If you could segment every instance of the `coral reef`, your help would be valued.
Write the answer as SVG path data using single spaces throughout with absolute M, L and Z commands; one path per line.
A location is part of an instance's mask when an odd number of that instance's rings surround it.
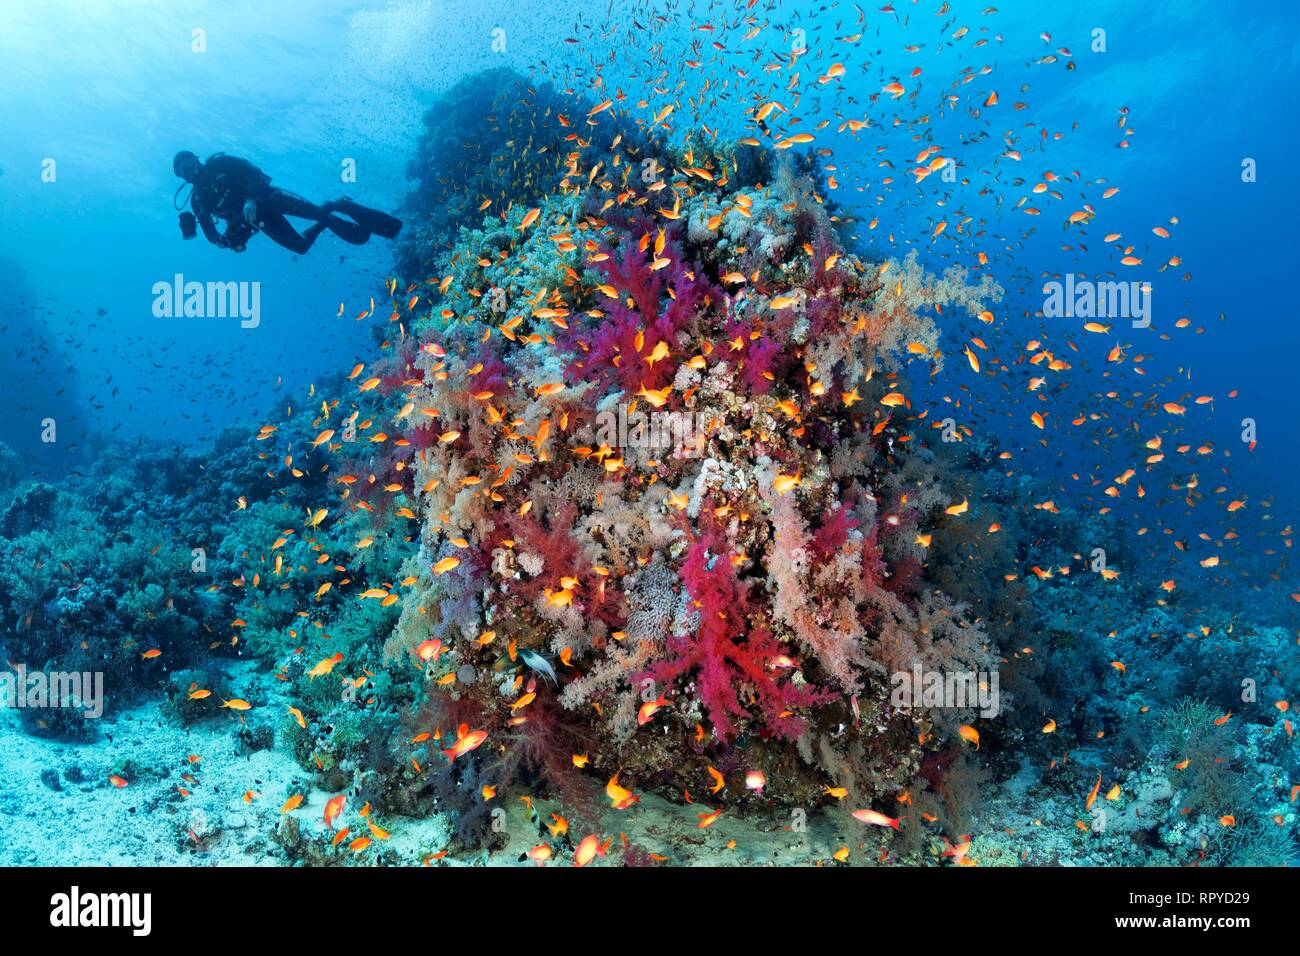
M 914 399 L 943 366 L 949 332 L 983 316 L 1004 294 L 989 274 L 884 256 L 853 238 L 817 154 L 696 133 L 673 139 L 568 93 L 497 70 L 460 82 L 425 118 L 396 277 L 386 281 L 371 359 L 284 402 L 257 428 L 227 431 L 205 455 L 118 442 L 56 484 L 32 477 L 0 446 L 0 622 L 8 661 L 34 670 L 103 672 L 112 714 L 148 705 L 188 739 L 228 728 L 228 759 L 291 762 L 256 848 L 282 862 L 328 865 L 573 858 L 585 836 L 608 866 L 666 863 L 653 829 L 628 836 L 621 823 L 633 808 L 764 830 L 800 834 L 794 854 L 851 863 L 1281 865 L 1295 861 L 1297 762 L 1287 694 L 1300 676 L 1300 651 L 1285 628 L 1256 626 L 1243 606 L 1142 593 L 1125 576 L 1140 557 L 1115 515 L 1072 507 L 1041 476 L 1011 473 L 995 440 L 916 410 Z M 166 793 L 184 853 L 207 853 L 236 814 L 208 818 Z M 94 729 L 66 710 L 25 709 L 22 728 L 35 735 L 90 740 Z M 132 783 L 161 784 L 175 771 L 164 758 L 117 750 L 107 771 Z M 379 821 L 421 822 L 426 839 L 397 842 Z M 330 796 L 321 825 L 299 812 L 312 794 Z M 51 792 L 85 784 L 78 771 L 41 779 Z
M 714 802 L 745 803 L 747 771 L 764 772 L 763 796 L 794 806 L 836 805 L 825 791 L 845 784 L 853 808 L 908 798 L 928 753 L 965 745 L 957 733 L 973 710 L 892 706 L 889 675 L 912 668 L 987 672 L 1001 656 L 979 619 L 927 576 L 928 533 L 955 503 L 936 458 L 913 444 L 905 421 L 908 359 L 941 360 L 933 317 L 945 308 L 975 315 L 1001 295 L 989 278 L 969 282 L 959 268 L 933 279 L 915 261 L 880 261 L 848 249 L 835 213 L 822 202 L 815 162 L 750 147 L 654 144 L 658 174 L 643 193 L 625 172 L 635 160 L 599 128 L 600 146 L 569 150 L 548 184 L 534 170 L 498 173 L 492 189 L 517 198 L 514 208 L 461 229 L 452 249 L 421 254 L 439 294 L 409 324 L 411 338 L 394 401 L 418 410 L 404 434 L 415 450 L 405 475 L 419 515 L 418 582 L 406 595 L 388 653 L 403 660 L 438 641 L 428 672 L 435 729 L 465 724 L 486 731 L 505 767 L 529 728 L 542 724 L 549 740 L 565 714 L 588 735 L 546 744 L 556 754 L 535 763 L 550 787 L 575 755 L 608 777 L 670 795 L 699 791 L 720 768 Z M 610 431 L 618 417 L 669 421 L 650 442 Z M 426 179 L 416 202 L 433 203 L 444 187 Z

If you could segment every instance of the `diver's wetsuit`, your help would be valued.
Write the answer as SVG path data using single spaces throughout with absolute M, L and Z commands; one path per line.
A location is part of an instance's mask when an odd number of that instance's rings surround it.
M 364 226 L 333 215 L 336 209 L 355 205 L 345 201 L 319 205 L 272 185 L 270 177 L 248 161 L 223 154 L 215 154 L 203 166 L 204 173 L 195 183 L 191 199 L 191 207 L 205 237 L 214 244 L 242 251 L 247 241 L 259 229 L 277 243 L 299 254 L 307 252 L 321 232 L 326 228 L 350 244 L 364 244 L 373 232 Z M 313 224 L 300 234 L 288 220 L 289 216 L 313 220 Z M 250 200 L 255 208 L 251 223 L 246 217 L 245 207 Z M 224 235 L 216 227 L 214 217 L 228 223 Z

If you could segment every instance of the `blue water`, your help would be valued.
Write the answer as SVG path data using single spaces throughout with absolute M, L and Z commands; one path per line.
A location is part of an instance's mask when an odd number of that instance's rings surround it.
M 199 241 L 183 243 L 177 230 L 171 156 L 187 147 L 204 156 L 223 151 L 254 160 L 282 187 L 320 200 L 350 193 L 377 207 L 398 207 L 408 187 L 404 170 L 431 96 L 488 61 L 493 16 L 456 10 L 460 5 L 323 3 L 269 5 L 254 3 L 69 3 L 5 4 L 0 10 L 0 87 L 5 91 L 0 140 L 0 208 L 9 227 L 0 243 L 8 288 L 22 282 L 30 292 L 6 298 L 3 308 L 40 329 L 59 356 L 15 366 L 13 375 L 58 379 L 86 428 L 202 444 L 224 427 L 261 415 L 281 392 L 299 392 L 324 371 L 347 367 L 371 340 L 354 319 L 391 269 L 391 250 L 378 242 L 361 248 L 328 241 L 299 261 L 267 241 L 253 242 L 241 257 Z M 264 322 L 254 331 L 232 323 L 159 320 L 152 315 L 152 285 L 178 273 L 189 279 L 261 282 Z M 207 52 L 192 52 L 192 29 L 206 30 Z M 41 181 L 42 161 L 57 161 L 57 182 Z M 341 182 L 342 162 L 355 160 L 356 182 Z M 517 31 L 523 46 L 529 33 L 519 16 Z M 346 303 L 345 321 L 336 318 L 341 301 Z
M 202 451 L 229 427 L 248 437 L 285 406 L 320 403 L 314 384 L 378 356 L 378 341 L 398 334 L 387 318 L 394 245 L 379 238 L 355 247 L 327 234 L 301 257 L 257 236 L 241 255 L 179 235 L 172 158 L 178 150 L 230 153 L 256 162 L 279 186 L 319 201 L 343 195 L 400 215 L 417 180 L 410 168 L 430 104 L 461 79 L 499 65 L 641 116 L 640 97 L 679 104 L 669 136 L 683 137 L 698 120 L 722 138 L 750 135 L 750 81 L 777 52 L 805 45 L 818 53 L 802 70 L 800 93 L 773 91 L 815 137 L 860 250 L 898 258 L 914 248 L 933 273 L 955 264 L 991 275 L 1005 288 L 994 331 L 954 315 L 942 322 L 946 372 L 929 383 L 919 363 L 910 368 L 920 406 L 958 408 L 954 415 L 1014 454 L 1013 469 L 1080 514 L 1112 507 L 1143 578 L 1148 608 L 1157 583 L 1197 558 L 1171 553 L 1171 539 L 1212 538 L 1233 564 L 1184 587 L 1192 601 L 1249 607 L 1248 585 L 1277 581 L 1254 622 L 1295 632 L 1297 578 L 1281 534 L 1300 514 L 1300 400 L 1297 395 L 1300 319 L 1295 312 L 1300 136 L 1300 6 L 1292 2 L 998 2 L 948 2 L 799 3 L 464 2 L 50 0 L 39 4 L 0 2 L 0 367 L 11 408 L 0 429 L 23 474 L 58 479 L 117 441 Z M 1067 274 L 1151 282 L 1154 327 L 1087 334 L 1079 321 L 1041 318 L 1044 281 Z M 261 321 L 156 317 L 154 285 L 184 279 L 260 284 Z M 1158 406 L 1174 400 L 1189 409 L 1164 447 L 1172 467 L 1142 475 L 1147 498 L 1105 499 L 1103 489 L 1149 454 L 1143 443 L 1169 422 Z M 1041 406 L 1025 392 L 1031 339 L 1076 366 Z M 912 157 L 931 145 L 960 162 L 957 182 L 910 183 Z M 983 358 L 998 374 L 967 376 L 961 348 L 974 335 L 996 344 Z M 1081 229 L 1063 223 L 1088 197 L 1097 217 Z M 819 83 L 814 65 L 844 62 L 844 76 Z M 869 113 L 875 122 L 855 135 L 834 130 Z M 1194 474 L 1202 501 L 1184 507 L 1185 481 Z M 997 92 L 997 105 L 971 111 L 975 93 Z M 883 87 L 897 78 L 907 91 L 892 107 Z M 917 106 L 934 103 L 948 83 L 961 106 Z M 1143 262 L 1132 269 L 1117 265 L 1124 244 Z M 1028 423 L 1032 409 L 1050 412 L 1045 433 Z M 1241 439 L 1244 418 L 1258 429 L 1253 450 Z M 58 422 L 59 441 L 40 441 L 46 420 Z M 754 55 L 715 57 L 714 42 Z M 1229 520 L 1222 506 L 1235 498 L 1248 506 Z M 1124 365 L 1106 362 L 1113 345 L 1123 345 Z M 1015 205 L 1024 199 L 1044 212 L 1032 218 Z M 1098 201 L 1099 180 L 1120 192 Z M 439 277 L 402 275 L 401 285 Z
M 363 355 L 370 341 L 354 318 L 389 271 L 388 249 L 380 242 L 356 249 L 327 239 L 312 255 L 296 259 L 263 240 L 238 257 L 200 241 L 183 244 L 176 231 L 170 156 L 180 148 L 246 155 L 289 189 L 320 199 L 347 190 L 380 207 L 397 207 L 409 186 L 404 169 L 430 97 L 476 69 L 497 65 L 560 78 L 588 68 L 593 41 L 580 29 L 584 5 L 320 2 L 305 7 L 251 3 L 7 3 L 0 12 L 0 86 L 5 92 L 0 138 L 0 206 L 8 227 L 0 233 L 11 353 L 31 334 L 48 342 L 49 352 L 6 359 L 10 376 L 57 384 L 80 429 L 202 443 L 226 425 L 250 422 L 278 398 Z M 1231 414 L 1217 415 L 1206 438 L 1235 446 L 1241 411 L 1260 423 L 1255 455 L 1235 455 L 1239 475 L 1296 504 L 1290 475 L 1300 463 L 1293 425 L 1300 415 L 1292 371 L 1300 335 L 1286 293 L 1300 185 L 1293 158 L 1300 136 L 1288 96 L 1298 80 L 1297 13 L 1293 4 L 1177 3 L 1145 9 L 1121 1 L 1045 9 L 1028 3 L 1002 3 L 993 19 L 968 3 L 941 18 L 921 7 L 898 4 L 913 25 L 875 11 L 862 31 L 851 4 L 815 17 L 813 5 L 782 5 L 788 23 L 806 23 L 812 46 L 863 31 L 851 54 L 872 64 L 845 78 L 846 91 L 861 100 L 879 90 L 881 76 L 938 68 L 934 41 L 913 55 L 899 49 L 950 21 L 1001 37 L 957 62 L 994 65 L 1004 107 L 993 122 L 936 114 L 928 126 L 862 133 L 853 149 L 836 143 L 842 181 L 881 179 L 873 148 L 919 134 L 946 147 L 963 134 L 988 133 L 970 160 L 991 163 L 1009 132 L 1027 153 L 1021 164 L 1003 163 L 1002 180 L 1076 170 L 1121 186 L 1078 269 L 1101 267 L 1100 231 L 1115 231 L 1154 247 L 1149 228 L 1178 216 L 1172 241 L 1193 282 L 1158 281 L 1154 296 L 1160 326 L 1183 314 L 1207 331 L 1152 348 L 1151 376 L 1191 370 L 1205 395 L 1242 390 Z M 265 320 L 259 328 L 152 317 L 150 286 L 177 273 L 196 278 L 261 282 Z M 1017 238 L 1026 218 L 956 189 L 952 199 L 971 215 L 987 216 L 995 267 L 1032 276 L 1074 269 L 1055 218 L 1047 216 L 1022 248 Z M 921 201 L 877 206 L 869 188 L 836 196 L 864 215 L 881 215 L 900 245 L 925 243 L 937 207 Z M 698 4 L 658 23 L 656 38 L 688 59 L 702 23 L 724 23 L 721 8 Z M 802 110 L 806 127 L 850 111 L 847 102 L 812 89 Z M 1076 71 L 1025 65 L 1063 44 L 1073 52 Z M 630 55 L 605 65 L 608 84 L 640 74 L 644 68 Z M 1128 106 L 1133 146 L 1117 149 L 1119 108 Z M 1070 134 L 1031 157 L 1027 152 L 1042 129 Z M 1240 182 L 1244 157 L 1257 160 L 1258 182 Z M 340 184 L 340 163 L 356 160 L 357 183 Z M 1106 29 L 1106 53 L 1089 52 L 1096 27 Z M 735 128 L 736 111 L 718 107 L 716 125 Z M 41 182 L 42 161 L 57 161 L 57 182 Z M 207 52 L 191 51 L 194 28 L 206 30 Z M 29 418 L 7 416 L 5 429 L 31 429 Z M 1013 116 L 1004 105 L 1018 98 L 1032 107 Z M 1039 307 L 1036 284 L 1028 283 L 1027 308 Z M 496 28 L 506 31 L 505 50 L 492 49 Z

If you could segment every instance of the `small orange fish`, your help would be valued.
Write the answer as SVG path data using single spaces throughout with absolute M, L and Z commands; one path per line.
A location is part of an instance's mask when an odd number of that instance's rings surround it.
M 307 672 L 308 677 L 313 680 L 317 677 L 329 674 L 334 668 L 339 663 L 343 660 L 344 655 L 341 653 L 336 653 L 335 655 L 321 660 Z
M 452 570 L 460 565 L 460 559 L 450 556 L 442 559 L 432 566 L 432 570 L 435 575 L 440 576 Z
M 430 639 L 422 642 L 413 650 L 416 657 L 425 662 L 436 661 L 442 651 L 442 642 L 437 639 Z
M 659 698 L 655 700 L 643 703 L 639 709 L 637 716 L 637 726 L 643 726 L 649 722 L 658 711 L 669 704 L 661 693 Z
M 891 828 L 900 831 L 900 819 L 890 817 L 872 809 L 860 809 L 852 812 L 854 819 L 866 824 Z
M 1090 792 L 1085 803 L 1085 809 L 1090 810 L 1095 802 L 1099 792 L 1102 779 L 1102 775 L 1099 773 L 1097 780 Z
M 720 809 L 709 812 L 698 814 L 699 822 L 696 827 L 701 829 L 710 827 L 720 816 L 723 810 Z
M 583 867 L 587 865 L 598 855 L 604 857 L 608 844 L 602 845 L 598 836 L 590 834 L 579 843 L 574 852 L 574 866 Z
M 709 788 L 712 793 L 719 793 L 725 786 L 725 778 L 716 768 L 709 766 L 707 770 L 714 782 Z
M 973 865 L 973 861 L 967 860 L 967 854 L 971 846 L 971 838 L 967 835 L 958 836 L 958 843 L 954 844 L 946 837 L 942 837 L 945 849 L 940 856 L 944 858 L 951 858 L 956 865 L 963 866 Z
M 346 795 L 341 794 L 331 798 L 327 802 L 325 806 L 323 817 L 324 822 L 327 827 L 333 828 L 334 822 L 342 811 L 346 801 Z
M 489 735 L 487 730 L 478 730 L 470 731 L 467 725 L 462 724 L 458 731 L 456 743 L 450 748 L 443 749 L 443 753 L 448 757 L 449 763 L 482 745 Z
M 527 857 L 540 866 L 552 858 L 553 854 L 551 847 L 547 844 L 543 843 L 535 846 L 527 851 Z
M 618 783 L 618 772 L 610 780 L 606 787 L 606 793 L 610 800 L 613 808 L 617 810 L 624 810 L 639 802 L 639 797 Z

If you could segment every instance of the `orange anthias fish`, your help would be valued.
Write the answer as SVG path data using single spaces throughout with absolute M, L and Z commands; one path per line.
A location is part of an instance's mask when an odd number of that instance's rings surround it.
M 629 790 L 621 786 L 618 782 L 618 772 L 609 781 L 606 787 L 606 793 L 610 800 L 613 808 L 617 810 L 625 810 L 639 802 L 640 798 Z
M 852 812 L 854 819 L 867 824 L 900 830 L 900 819 L 890 817 L 872 809 L 860 809 Z
M 598 854 L 603 859 L 610 842 L 602 844 L 598 836 L 590 834 L 579 843 L 574 852 L 574 866 L 583 867 L 589 864 Z
M 444 749 L 443 753 L 448 757 L 449 763 L 482 745 L 488 737 L 488 730 L 470 730 L 468 724 L 462 724 L 458 729 L 456 741 L 452 747 Z
M 419 644 L 414 650 L 415 656 L 424 662 L 436 661 L 443 650 L 442 642 L 437 639 L 428 639 Z
M 307 672 L 309 678 L 312 679 L 328 674 L 333 670 L 335 666 L 343 660 L 343 653 L 337 653 L 331 657 L 323 659 L 319 662 Z
M 958 837 L 958 841 L 955 845 L 946 837 L 941 837 L 945 848 L 940 857 L 951 859 L 954 864 L 960 866 L 975 866 L 975 861 L 968 858 L 967 854 L 971 846 L 971 839 L 969 835 L 962 835 Z
M 541 866 L 553 857 L 553 852 L 551 848 L 548 844 L 543 843 L 535 846 L 528 850 L 526 856 L 531 860 Z
M 718 820 L 722 813 L 721 809 L 710 811 L 698 814 L 699 821 L 696 828 L 705 829 L 711 826 Z
M 325 806 L 323 817 L 324 822 L 327 827 L 333 828 L 334 822 L 342 811 L 346 801 L 346 795 L 341 794 L 331 798 L 327 802 Z
M 1088 795 L 1085 804 L 1085 810 L 1090 810 L 1095 802 L 1099 793 L 1102 780 L 1102 775 L 1099 773 L 1096 781 Z
M 648 723 L 659 710 L 667 706 L 668 703 L 662 694 L 658 699 L 643 703 L 639 709 L 637 716 L 637 722 L 638 726 L 643 726 Z

